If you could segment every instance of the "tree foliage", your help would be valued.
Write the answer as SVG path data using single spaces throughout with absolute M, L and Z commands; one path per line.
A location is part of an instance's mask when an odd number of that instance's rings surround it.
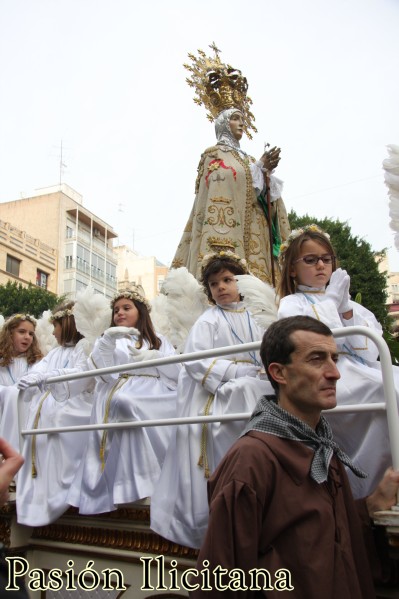
M 361 304 L 372 311 L 385 330 L 389 331 L 391 324 L 386 303 L 387 299 L 387 272 L 379 272 L 378 265 L 385 256 L 385 249 L 378 252 L 373 251 L 369 243 L 357 236 L 353 236 L 347 223 L 327 218 L 321 220 L 307 215 L 299 216 L 292 210 L 289 215 L 289 220 L 292 230 L 313 223 L 318 225 L 329 234 L 339 262 L 339 266 L 348 271 L 351 279 L 350 291 L 352 299 L 361 298 Z
M 20 283 L 8 281 L 5 285 L 0 285 L 0 313 L 6 318 L 16 313 L 27 313 L 39 318 L 44 311 L 52 308 L 65 299 L 65 296 L 58 296 L 38 286 L 30 284 L 27 288 Z

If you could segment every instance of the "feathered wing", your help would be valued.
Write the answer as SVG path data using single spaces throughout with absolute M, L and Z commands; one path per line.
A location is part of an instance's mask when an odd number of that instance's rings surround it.
M 246 307 L 260 327 L 267 329 L 269 325 L 277 319 L 278 298 L 275 289 L 255 276 L 248 274 L 244 275 L 236 275 L 237 283 L 240 294 L 243 298 L 243 302 Z
M 167 306 L 168 300 L 167 296 L 162 293 L 157 296 L 155 296 L 151 302 L 151 319 L 155 329 L 157 332 L 161 333 L 169 339 L 170 339 L 170 323 L 167 314 Z
M 73 311 L 77 330 L 84 336 L 86 341 L 85 348 L 86 353 L 90 353 L 96 339 L 110 326 L 112 315 L 109 300 L 106 299 L 104 295 L 95 292 L 90 285 L 86 288 L 78 292 L 76 298 L 75 305 Z
M 383 161 L 383 167 L 385 171 L 384 176 L 385 182 L 388 188 L 390 219 L 391 217 L 390 226 L 395 233 L 395 247 L 399 250 L 399 145 L 387 145 L 389 157 Z
M 57 342 L 53 334 L 53 326 L 50 322 L 51 310 L 46 310 L 48 311 L 44 311 L 42 315 L 37 321 L 35 332 L 40 348 L 44 356 L 57 346 Z
M 159 332 L 165 335 L 176 348 L 178 352 L 182 352 L 189 332 L 195 322 L 198 318 L 209 306 L 208 299 L 202 287 L 191 273 L 184 267 L 170 270 L 163 284 L 161 295 L 156 297 L 152 303 L 152 319 Z

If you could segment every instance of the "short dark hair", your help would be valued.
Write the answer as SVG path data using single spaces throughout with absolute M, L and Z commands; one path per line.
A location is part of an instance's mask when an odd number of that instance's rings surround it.
M 302 316 L 298 315 L 281 319 L 271 324 L 268 328 L 263 337 L 260 350 L 260 354 L 262 361 L 271 384 L 276 392 L 278 391 L 278 384 L 270 375 L 268 369 L 270 364 L 276 362 L 282 364 L 287 364 L 291 362 L 291 354 L 295 351 L 296 347 L 291 337 L 296 331 L 306 331 L 326 336 L 332 336 L 331 330 L 324 323 L 309 316 Z
M 209 279 L 211 275 L 216 274 L 224 270 L 228 270 L 234 275 L 240 275 L 248 273 L 248 269 L 237 261 L 230 258 L 228 256 L 224 257 L 219 257 L 209 262 L 209 264 L 203 269 L 200 281 L 202 284 L 208 297 L 209 302 L 213 304 L 216 303 L 212 297 L 209 285 Z

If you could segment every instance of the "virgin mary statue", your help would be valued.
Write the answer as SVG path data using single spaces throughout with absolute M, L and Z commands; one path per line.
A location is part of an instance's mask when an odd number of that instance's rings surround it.
M 252 102 L 247 95 L 247 82 L 241 72 L 221 62 L 218 49 L 213 43 L 214 57 L 208 57 L 200 50 L 198 59 L 189 53 L 194 66 L 184 65 L 191 73 L 191 78 L 186 81 L 196 89 L 195 103 L 204 105 L 208 111 L 208 118 L 215 122 L 217 143 L 203 152 L 199 163 L 195 189 L 196 196 L 191 213 L 172 263 L 173 268 L 184 266 L 198 279 L 200 275 L 201 263 L 205 255 L 213 252 L 230 251 L 246 259 L 251 273 L 275 287 L 279 279 L 279 269 L 277 261 L 280 245 L 288 237 L 290 230 L 286 210 L 281 196 L 282 182 L 272 174 L 280 159 L 280 151 L 277 147 L 266 151 L 258 161 L 244 152 L 240 147 L 240 141 L 244 133 L 251 139 L 250 129 L 256 132 L 253 122 L 254 118 L 249 109 Z

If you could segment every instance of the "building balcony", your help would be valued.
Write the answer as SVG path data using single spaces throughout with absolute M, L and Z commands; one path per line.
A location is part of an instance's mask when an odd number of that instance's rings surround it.
M 46 266 L 52 270 L 56 269 L 57 250 L 45 244 L 38 239 L 36 239 L 7 222 L 0 220 L 0 242 L 12 250 L 13 249 Z

